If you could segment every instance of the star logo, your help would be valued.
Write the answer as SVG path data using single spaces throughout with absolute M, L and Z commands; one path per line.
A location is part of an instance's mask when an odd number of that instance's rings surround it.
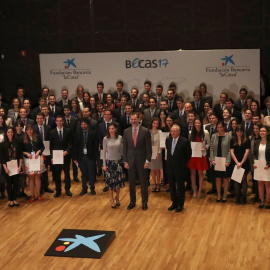
M 73 244 L 72 244 L 65 249 L 64 252 L 68 252 L 68 251 L 72 250 L 80 245 L 83 245 L 97 252 L 101 252 L 100 248 L 99 247 L 94 241 L 95 240 L 105 236 L 105 234 L 100 234 L 102 235 L 98 235 L 90 237 L 86 237 L 79 235 L 75 235 L 76 238 L 61 238 L 57 240 L 68 242 L 73 242 Z
M 64 67 L 68 69 L 69 69 L 70 65 L 76 68 L 77 68 L 77 67 L 74 62 L 75 58 L 71 59 L 72 60 L 68 59 L 66 61 L 62 62 L 68 65 L 66 66 Z
M 233 62 L 232 57 L 235 55 L 230 55 L 232 56 L 226 56 L 223 58 L 220 59 L 226 62 L 221 64 L 224 66 L 225 64 L 225 67 L 228 63 L 229 62 L 234 65 L 235 65 L 234 60 Z

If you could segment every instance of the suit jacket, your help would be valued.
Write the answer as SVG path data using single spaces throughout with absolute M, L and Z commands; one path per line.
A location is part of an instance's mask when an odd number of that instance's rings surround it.
M 172 108 L 170 108 L 170 102 L 168 99 L 168 111 L 172 112 L 177 109 L 178 109 L 175 97 L 173 100 Z
M 166 161 L 167 168 L 167 172 L 178 175 L 183 175 L 183 172 L 187 171 L 186 170 L 186 166 L 189 161 L 191 157 L 192 152 L 191 148 L 191 144 L 189 140 L 180 136 L 179 135 L 178 139 L 173 155 L 171 153 L 173 138 L 171 137 L 166 138 L 166 142 L 165 143 L 167 151 L 167 163 Z
M 61 101 L 56 102 L 56 106 L 58 106 L 61 110 L 63 114 L 63 106 L 64 108 L 63 100 L 59 100 Z M 68 99 L 68 104 L 67 105 L 71 107 L 71 100 Z
M 241 112 L 242 110 L 242 105 L 241 100 L 238 100 L 234 102 L 234 108 Z
M 104 120 L 103 122 L 99 124 L 98 129 L 98 137 L 99 145 L 100 143 L 102 150 L 103 148 L 103 138 L 106 136 L 107 132 L 107 128 Z M 117 126 L 117 130 L 118 134 L 122 134 L 121 133 L 120 125 L 117 123 L 113 121 L 111 122 Z
M 50 140 L 50 136 L 51 128 L 50 126 L 44 125 L 43 127 L 44 131 L 44 135 L 43 133 L 44 139 L 45 141 L 49 141 Z M 33 128 L 34 132 L 40 136 L 40 131 L 38 126 L 37 124 L 33 126 Z
M 4 108 L 6 112 L 7 113 L 9 109 L 9 107 L 6 103 L 2 102 L 1 103 L 0 108 Z
M 66 151 L 70 154 L 72 145 L 71 140 L 71 136 L 70 129 L 66 128 L 63 127 L 63 138 L 61 142 L 58 133 L 57 128 L 51 130 L 50 135 L 50 148 L 51 156 L 53 157 L 52 152 L 53 154 L 53 150 L 61 150 Z
M 56 118 L 57 115 L 63 115 L 63 114 L 62 110 L 59 106 L 55 105 L 55 110 L 56 111 L 52 112 L 49 105 L 49 111 L 50 109 L 49 114 L 50 116 Z
M 192 101 L 191 104 L 193 108 L 193 112 L 194 110 L 198 116 L 201 112 L 205 111 L 204 110 L 204 105 L 205 101 L 201 100 L 200 99 L 200 103 L 198 109 L 196 109 L 195 102 L 196 101 Z
M 171 115 L 172 119 L 175 119 L 173 120 L 178 119 L 180 118 L 179 113 L 179 109 L 178 108 L 172 112 Z M 186 120 L 185 121 L 186 123 Z
M 116 92 L 112 93 L 112 98 L 115 100 L 119 98 L 119 96 L 118 91 L 114 91 Z M 123 90 L 122 92 L 122 96 L 128 97 L 127 98 L 127 100 L 130 100 L 130 94 L 127 92 Z
M 219 120 L 219 121 L 223 121 L 223 110 L 221 108 L 221 104 L 219 103 L 215 105 L 214 106 L 214 111 L 217 116 Z
M 123 162 L 127 162 L 130 168 L 134 166 L 139 167 L 137 168 L 143 169 L 145 164 L 146 160 L 151 161 L 152 151 L 151 140 L 151 136 L 149 130 L 146 128 L 141 126 L 140 125 L 135 148 L 133 141 L 132 127 L 127 128 L 124 132 L 123 143 Z
M 144 111 L 144 119 L 147 126 L 148 126 L 148 125 L 150 122 L 152 117 L 158 117 L 160 110 L 156 108 L 155 109 L 153 116 L 151 116 L 150 108 L 149 108 L 145 110 Z
M 230 121 L 227 127 L 226 123 L 224 123 L 225 125 L 225 132 L 230 132 L 232 130 L 232 126 L 231 121 Z
M 254 144 L 253 154 L 252 159 L 252 163 L 254 163 L 254 160 L 258 160 L 259 152 L 259 150 L 260 140 L 256 140 Z M 270 143 L 268 140 L 267 142 L 265 151 L 265 155 L 266 165 L 269 166 L 270 166 Z
M 103 122 L 104 120 L 104 118 L 103 117 L 99 117 L 99 113 L 98 112 L 91 115 L 91 117 L 92 119 L 99 123 Z
M 239 121 L 239 124 L 242 120 L 242 116 L 241 112 L 234 108 L 233 112 L 231 116 L 235 118 Z
M 130 120 L 128 124 L 127 117 L 126 115 L 123 116 L 121 116 L 119 120 L 119 122 L 121 129 L 122 134 L 120 135 L 123 135 L 125 129 L 126 129 L 131 126 L 131 124 Z
M 36 116 L 40 111 L 41 113 L 41 109 L 39 106 L 35 108 L 32 110 L 33 119 L 36 120 Z
M 77 131 L 75 136 L 74 141 L 73 159 L 79 161 L 81 160 L 84 154 L 83 155 L 83 150 L 85 146 L 84 136 L 82 128 L 80 127 Z M 89 128 L 88 130 L 87 143 L 86 141 L 87 156 L 92 159 L 96 159 L 98 151 L 98 146 L 97 135 L 95 131 Z
M 227 134 L 223 137 L 221 146 L 222 150 L 222 157 L 226 157 L 226 162 L 228 163 L 232 162 L 231 161 L 230 142 L 232 138 L 231 135 Z M 214 161 L 217 156 L 218 144 L 219 140 L 218 133 L 217 133 L 213 135 L 212 135 L 210 147 L 210 162 Z
M 102 102 L 105 103 L 106 103 L 107 99 L 107 94 L 103 93 Z M 97 93 L 92 96 L 95 98 L 96 102 L 99 101 L 99 94 Z
M 39 155 L 41 156 L 43 151 L 44 151 L 45 148 L 42 140 L 39 135 L 36 136 L 37 140 L 36 142 L 34 141 L 31 143 L 24 143 L 23 141 L 22 146 L 22 152 L 24 152 L 31 153 L 32 151 L 36 152 L 40 150 L 41 150 L 41 153 Z M 26 157 L 25 155 L 24 157 Z
M 47 122 L 46 120 L 46 125 L 49 125 L 53 131 L 54 128 L 56 128 L 55 118 L 54 117 L 50 117 L 50 115 Z
M 133 110 L 134 111 L 135 111 L 139 109 L 139 106 L 141 103 L 139 99 L 136 100 L 136 104 L 134 106 L 133 104 L 133 100 L 132 99 L 130 100 Z
M 90 118 L 89 120 L 90 122 L 89 128 L 93 131 L 95 131 L 97 134 L 98 130 L 98 125 L 99 123 L 93 119 Z M 81 127 L 80 124 L 81 124 L 79 119 L 77 122 L 76 128 L 76 132 L 78 132 L 78 129 L 79 131 Z
M 249 126 L 248 130 L 246 130 L 246 123 L 247 122 L 243 121 L 242 120 L 241 125 L 244 129 L 247 137 L 251 136 L 253 131 L 253 123 L 251 122 Z
M 112 111 L 112 112 L 114 119 L 115 117 L 118 123 L 119 121 L 119 120 L 122 116 L 122 107 L 117 108 Z
M 70 129 L 73 136 L 74 134 L 75 133 L 78 120 L 76 117 L 71 116 L 69 126 L 68 124 L 65 115 L 63 118 L 64 122 L 63 126 Z
M 143 96 L 146 92 L 145 91 L 139 95 L 138 99 L 142 102 L 143 100 Z M 149 98 L 151 98 L 155 96 L 156 94 L 156 92 L 155 94 L 152 90 L 149 96 L 151 97 Z
M 215 127 L 212 134 L 210 134 L 211 126 L 210 124 L 205 126 L 205 131 L 206 129 L 209 133 L 210 138 L 211 140 L 212 135 L 216 133 L 217 133 L 217 126 L 215 126 Z
M 26 118 L 26 122 L 25 125 L 29 125 L 27 124 L 34 125 L 35 123 L 35 121 L 29 118 Z M 20 119 L 20 117 L 17 118 Z
M 269 113 L 268 115 L 268 111 L 267 108 L 265 108 L 261 111 L 261 115 L 262 113 L 265 117 L 266 116 L 270 115 Z M 269 111 L 270 111 L 270 110 L 269 109 Z

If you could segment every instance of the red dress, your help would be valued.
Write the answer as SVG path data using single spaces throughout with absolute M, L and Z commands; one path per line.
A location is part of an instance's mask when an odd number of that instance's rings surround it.
M 202 171 L 207 170 L 209 169 L 206 156 L 201 155 L 203 156 L 201 157 L 191 157 L 191 158 L 188 163 L 187 166 L 190 170 L 197 170 Z M 198 133 L 196 140 L 192 142 L 201 142 L 201 140 Z

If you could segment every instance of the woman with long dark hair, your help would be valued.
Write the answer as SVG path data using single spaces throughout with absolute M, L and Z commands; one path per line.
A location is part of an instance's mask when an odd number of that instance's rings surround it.
M 12 126 L 12 122 L 11 117 L 10 119 L 7 115 L 7 113 L 5 109 L 6 108 L 1 107 L 3 108 L 0 108 L 0 115 L 2 115 L 7 126 Z
M 106 97 L 106 103 L 104 104 L 104 108 L 112 110 L 115 108 L 115 105 L 113 101 L 113 100 L 112 96 L 109 92 Z
M 231 135 L 225 132 L 225 126 L 224 122 L 220 121 L 217 125 L 217 133 L 213 134 L 211 139 L 210 150 L 210 161 L 214 167 L 216 165 L 215 161 L 215 157 L 221 157 L 226 158 L 225 165 L 225 171 L 219 171 L 215 170 L 214 172 L 216 179 L 216 184 L 218 196 L 217 198 L 217 202 L 220 203 L 221 201 L 221 181 L 223 177 L 223 181 L 224 191 L 222 202 L 225 203 L 227 202 L 227 194 L 229 186 L 229 182 L 230 174 L 229 166 L 231 161 L 230 144 L 231 139 L 232 139 Z
M 237 169 L 243 168 L 245 170 L 241 183 L 234 181 L 234 189 L 236 197 L 236 204 L 246 204 L 247 184 L 247 174 L 249 173 L 250 169 L 249 163 L 248 161 L 248 157 L 250 150 L 250 142 L 249 138 L 246 137 L 244 129 L 241 125 L 238 125 L 231 141 L 230 145 L 232 161 L 231 164 L 233 170 L 237 165 Z M 241 187 L 242 189 L 242 197 L 240 201 L 240 197 Z
M 120 188 L 124 187 L 123 166 L 122 162 L 123 148 L 123 143 L 122 136 L 117 134 L 117 126 L 113 123 L 111 123 L 108 128 L 107 134 L 103 140 L 103 150 L 104 154 L 103 161 L 103 169 L 105 172 L 105 184 L 109 191 L 110 200 L 112 209 L 117 207 L 115 206 L 120 206 L 120 198 L 119 200 Z M 114 201 L 113 192 L 116 192 L 115 203 Z
M 20 206 L 19 205 L 16 200 L 17 198 L 18 184 L 19 178 L 19 174 L 21 170 L 22 166 L 22 150 L 20 144 L 15 138 L 15 132 L 13 127 L 8 127 L 5 132 L 4 141 L 2 145 L 2 156 L 1 161 L 2 159 L 4 169 L 7 175 L 7 190 L 9 202 L 9 206 L 11 207 L 16 206 Z M 7 162 L 11 161 L 16 159 L 18 167 L 17 174 L 10 176 L 10 170 L 8 169 Z
M 208 131 L 203 129 L 203 124 L 200 118 L 196 118 L 194 121 L 194 124 L 192 129 L 189 133 L 189 140 L 192 142 L 201 142 L 202 144 L 201 153 L 201 157 L 191 157 L 187 165 L 191 172 L 191 180 L 193 192 L 193 198 L 197 198 L 195 197 L 201 198 L 203 181 L 203 171 L 207 170 L 209 169 L 206 156 L 207 152 L 208 147 L 209 149 L 210 143 L 210 138 L 209 133 Z M 199 189 L 197 194 L 196 177 L 196 172 L 198 172 L 199 180 Z
M 72 98 L 71 101 L 71 116 L 78 118 L 81 118 L 82 117 L 82 113 L 80 107 L 79 102 L 76 98 Z
M 25 173 L 28 175 L 30 191 L 31 193 L 30 203 L 34 202 L 35 198 L 35 194 L 36 194 L 38 201 L 43 201 L 42 197 L 40 196 L 41 182 L 40 176 L 46 169 L 44 163 L 43 157 L 42 156 L 42 152 L 43 152 L 45 148 L 43 143 L 40 137 L 34 133 L 33 128 L 31 125 L 26 125 L 24 137 L 22 146 L 24 158 Z M 36 158 L 40 157 L 40 169 L 38 170 L 31 170 L 29 166 L 30 160 L 33 159 L 38 159 Z
M 263 168 L 267 171 L 269 170 L 270 162 L 270 140 L 268 135 L 269 133 L 269 127 L 263 125 L 260 129 L 260 135 L 261 139 L 256 141 L 254 145 L 254 147 L 253 156 L 254 160 L 260 160 L 265 161 L 266 166 Z M 266 204 L 266 209 L 270 209 L 270 181 L 267 181 L 263 180 L 263 175 L 262 175 L 257 178 L 258 184 L 259 194 L 261 202 L 259 206 L 259 208 L 263 208 L 265 199 L 266 198 L 267 205 Z M 253 161 L 254 172 L 257 168 Z M 266 197 L 265 196 L 265 191 L 266 193 Z
M 11 104 L 11 109 L 8 110 L 8 117 L 11 118 L 13 125 L 14 123 L 18 118 L 19 114 L 19 109 L 21 108 L 21 104 L 20 99 L 16 98 L 13 98 Z
M 86 107 L 90 108 L 90 96 L 91 98 L 89 91 L 88 93 L 87 91 L 83 93 L 83 107 L 86 108 Z

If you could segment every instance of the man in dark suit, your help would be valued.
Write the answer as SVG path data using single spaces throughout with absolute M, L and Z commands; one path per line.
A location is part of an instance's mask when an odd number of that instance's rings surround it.
M 152 117 L 158 117 L 158 115 L 160 111 L 161 110 L 157 109 L 157 103 L 156 98 L 152 97 L 154 98 L 150 98 L 149 103 L 150 107 L 148 109 L 144 110 L 144 119 L 146 123 L 147 127 L 150 122 Z
M 55 95 L 51 94 L 49 97 L 49 115 L 52 117 L 56 118 L 57 115 L 62 115 L 63 113 L 61 109 L 61 108 L 56 105 L 56 100 Z
M 131 91 L 131 103 L 133 110 L 134 111 L 138 109 L 139 109 L 140 102 L 138 98 L 139 91 L 137 90 L 139 89 L 133 88 Z
M 86 195 L 88 187 L 86 183 L 89 183 L 91 192 L 92 195 L 96 195 L 95 188 L 95 162 L 97 155 L 98 150 L 98 146 L 97 135 L 95 131 L 90 128 L 90 124 L 89 119 L 83 117 L 80 121 L 80 129 L 76 133 L 74 141 L 74 162 L 79 165 L 82 173 L 82 190 L 80 196 Z
M 96 105 L 97 109 L 97 112 L 91 115 L 92 120 L 93 119 L 99 123 L 100 123 L 104 120 L 103 115 L 103 102 L 98 101 Z M 85 107 L 84 109 L 86 109 Z
M 39 112 L 36 117 L 36 120 L 37 124 L 33 126 L 33 131 L 37 134 L 39 135 L 43 142 L 44 141 L 50 141 L 50 137 L 51 127 L 47 125 L 44 125 L 44 114 L 40 112 Z M 41 190 L 45 192 L 51 193 L 55 193 L 54 192 L 53 190 L 49 188 L 48 171 L 49 170 L 45 170 L 41 175 Z M 50 156 L 45 156 L 45 162 L 46 169 L 48 169 L 48 165 L 50 164 Z
M 42 97 L 41 96 L 38 100 L 39 106 L 34 108 L 32 111 L 32 113 L 35 120 L 37 115 L 37 114 L 41 112 L 41 107 L 44 105 L 46 105 L 46 99 Z
M 245 121 L 242 121 L 241 126 L 244 128 L 246 136 L 248 137 L 252 135 L 253 130 L 252 115 L 252 111 L 249 109 L 247 109 L 245 113 Z
M 180 99 L 177 99 L 176 104 L 177 102 L 177 109 L 173 111 L 173 113 L 171 115 L 172 119 L 178 119 L 183 115 L 185 114 L 184 102 L 182 98 L 178 98 Z
M 174 124 L 171 129 L 171 137 L 166 139 L 167 159 L 167 177 L 169 182 L 172 205 L 167 209 L 170 211 L 175 210 L 176 212 L 180 212 L 183 210 L 185 198 L 185 183 L 184 185 L 185 176 L 182 172 L 186 170 L 186 166 L 190 159 L 192 154 L 191 145 L 189 140 L 180 136 L 181 130 L 180 126 Z
M 64 106 L 66 106 L 67 105 L 71 107 L 71 101 L 72 100 L 68 99 L 68 90 L 66 89 L 62 89 L 61 93 L 62 99 L 60 101 L 56 102 L 56 104 L 61 110 L 63 114 Z
M 121 117 L 120 116 L 119 122 L 121 129 L 121 135 L 123 134 L 125 129 L 131 126 L 131 114 L 133 110 L 131 104 L 129 103 L 128 102 L 125 106 L 125 115 Z
M 117 81 L 116 85 L 117 91 L 116 90 L 113 94 L 112 92 L 112 98 L 115 100 L 120 98 L 121 99 L 124 95 L 127 99 L 128 101 L 130 98 L 130 94 L 127 92 L 123 90 L 123 85 L 124 85 L 123 81 Z
M 225 109 L 226 105 L 226 101 L 228 98 L 228 94 L 226 92 L 222 92 L 220 96 L 220 103 L 216 104 L 214 107 L 214 111 L 215 113 L 218 117 L 219 121 L 223 121 L 223 110 Z
M 217 125 L 218 119 L 217 117 L 213 112 L 209 117 L 210 124 L 208 125 L 206 125 L 205 130 L 207 130 L 209 132 L 210 138 L 211 139 L 213 134 L 217 133 Z M 212 194 L 217 193 L 216 186 L 216 181 L 214 173 L 214 166 L 210 165 L 208 160 L 209 168 L 208 173 L 209 179 L 212 184 L 212 188 L 206 193 L 208 194 Z M 207 151 L 207 156 L 209 159 L 210 155 L 210 146 Z
M 161 101 L 166 100 L 168 99 L 162 94 L 163 92 L 163 86 L 160 84 L 159 83 L 156 87 L 156 95 L 154 97 L 156 98 L 157 102 L 157 109 L 160 109 L 160 105 Z
M 55 182 L 56 188 L 56 193 L 53 197 L 59 197 L 61 194 L 61 174 L 62 168 L 64 169 L 65 179 L 65 187 L 66 195 L 68 196 L 72 196 L 72 193 L 70 191 L 71 184 L 69 167 L 70 169 L 71 154 L 70 156 L 72 144 L 71 143 L 71 136 L 70 129 L 66 128 L 63 127 L 64 122 L 63 120 L 63 116 L 59 115 L 56 118 L 56 123 L 57 127 L 55 129 L 51 131 L 50 138 L 50 144 L 51 158 L 52 156 L 51 162 L 53 165 L 53 178 Z M 53 163 L 53 150 L 61 150 L 63 151 L 64 163 L 63 165 Z
M 27 113 L 27 118 L 31 119 L 35 121 L 35 119 L 31 109 L 31 103 L 29 98 L 25 98 L 23 103 L 23 107 L 26 109 Z
M 0 108 L 4 108 L 7 113 L 9 109 L 9 106 L 5 103 L 2 101 L 2 93 L 0 93 Z
M 137 114 L 133 112 L 131 115 L 131 119 L 132 127 L 127 128 L 124 132 L 123 141 L 123 157 L 124 167 L 130 171 L 128 171 L 129 179 L 130 203 L 127 209 L 130 210 L 135 207 L 136 201 L 136 178 L 138 178 L 140 182 L 141 187 L 142 203 L 142 209 L 147 211 L 148 195 L 148 177 L 147 169 L 151 160 L 152 153 L 151 140 L 151 136 L 149 130 L 139 125 L 139 119 Z
M 177 106 L 174 94 L 174 91 L 171 89 L 170 88 L 167 92 L 168 104 L 168 111 L 171 112 L 172 112 L 177 109 Z
M 226 109 L 230 110 L 231 114 L 232 120 L 236 118 L 239 123 L 242 121 L 242 115 L 240 111 L 239 111 L 235 108 L 234 107 L 234 100 L 232 98 L 228 98 L 227 100 L 226 98 Z
M 95 98 L 96 102 L 99 101 L 104 102 L 102 103 L 106 103 L 106 100 L 107 94 L 103 93 L 104 87 L 104 83 L 102 82 L 98 82 L 97 85 L 97 93 L 92 96 Z
M 149 95 L 149 99 L 150 98 L 155 96 L 155 93 L 151 91 L 151 82 L 149 81 L 145 81 L 144 86 L 144 92 L 140 94 L 139 99 L 142 103 L 143 101 L 143 96 L 144 94 L 148 94 Z
M 24 127 L 29 124 L 32 125 L 36 124 L 35 123 L 35 121 L 29 118 L 27 118 L 27 112 L 25 108 L 23 106 L 21 109 L 20 107 L 19 114 L 18 120 L 19 119 L 23 122 L 24 126 Z
M 202 98 L 202 94 L 200 90 L 194 90 L 193 95 L 194 99 L 195 100 L 191 102 L 191 104 L 193 108 L 193 109 L 196 113 L 198 115 L 202 112 L 204 111 L 204 104 L 205 102 L 200 98 Z
M 270 115 L 270 96 L 266 98 L 264 102 L 266 106 L 266 108 L 265 108 L 261 111 L 261 115 L 262 113 L 265 117 L 266 116 Z
M 52 131 L 55 127 L 56 128 L 55 118 L 50 116 L 49 113 L 49 106 L 47 105 L 43 105 L 41 108 L 41 112 L 43 113 L 45 118 L 44 119 L 44 123 L 45 125 L 49 125 L 51 128 Z
M 63 127 L 68 128 L 69 128 L 71 132 L 72 140 L 72 142 L 75 136 L 77 125 L 78 119 L 75 117 L 71 116 L 71 112 L 70 107 L 69 105 L 65 105 L 63 108 L 64 116 L 63 118 L 64 122 Z M 73 179 L 75 182 L 79 182 L 78 175 L 78 168 L 76 164 L 75 164 L 72 159 L 73 175 Z M 73 148 L 72 149 L 73 151 Z
M 234 106 L 237 110 L 241 112 L 242 110 L 242 109 L 246 103 L 246 99 L 248 91 L 244 88 L 241 88 L 239 91 L 240 100 L 235 101 Z
M 114 118 L 116 118 L 117 122 L 119 122 L 119 119 L 123 116 L 125 115 L 125 106 L 127 103 L 127 98 L 128 97 L 124 96 L 120 98 L 121 102 L 121 106 L 118 108 L 114 109 L 112 113 Z

